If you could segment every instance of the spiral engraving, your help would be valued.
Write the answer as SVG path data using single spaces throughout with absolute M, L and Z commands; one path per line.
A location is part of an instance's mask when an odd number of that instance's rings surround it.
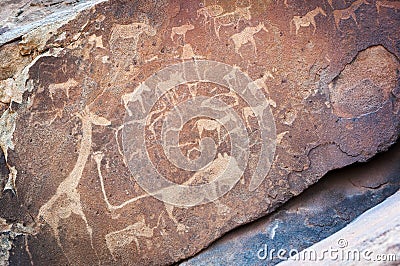
M 237 68 L 218 62 L 206 60 L 197 60 L 184 62 L 166 67 L 155 73 L 138 86 L 133 92 L 125 95 L 123 99 L 126 110 L 123 132 L 123 146 L 126 162 L 136 181 L 147 193 L 164 202 L 178 206 L 193 206 L 213 201 L 229 192 L 244 175 L 247 168 L 251 175 L 248 185 L 249 190 L 253 191 L 260 185 L 269 172 L 274 156 L 276 145 L 276 132 L 274 119 L 267 100 L 263 92 L 251 78 Z

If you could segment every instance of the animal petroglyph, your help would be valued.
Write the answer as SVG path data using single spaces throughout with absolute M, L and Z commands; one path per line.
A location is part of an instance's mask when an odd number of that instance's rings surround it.
M 240 21 L 243 20 L 247 20 L 247 21 L 251 20 L 251 15 L 250 10 L 251 6 L 247 6 L 249 7 L 237 7 L 234 11 L 227 13 L 222 14 L 217 16 L 213 18 L 214 24 L 214 30 L 219 40 L 220 38 L 219 31 L 222 26 L 226 27 L 235 25 L 238 26 Z
M 146 112 L 146 110 L 144 106 L 143 99 L 141 95 L 144 91 L 150 91 L 151 89 L 146 86 L 143 83 L 142 85 L 137 87 L 133 92 L 126 94 L 124 94 L 121 98 L 122 101 L 127 112 L 128 112 L 129 116 L 132 116 L 132 111 L 128 108 L 128 104 L 131 102 L 139 102 L 141 105 L 143 112 Z
M 172 31 L 170 36 L 172 41 L 174 41 L 175 34 L 176 35 L 182 36 L 183 40 L 184 41 L 185 41 L 186 33 L 189 31 L 194 29 L 194 26 L 191 24 L 185 24 L 178 27 L 172 27 Z
M 290 25 L 291 27 L 293 22 L 296 28 L 296 35 L 297 35 L 300 28 L 303 27 L 309 27 L 311 24 L 314 28 L 313 33 L 315 33 L 316 29 L 316 24 L 315 17 L 319 14 L 324 15 L 322 16 L 327 16 L 327 15 L 324 10 L 320 7 L 316 7 L 316 8 L 310 11 L 306 14 L 303 16 L 294 16 Z
M 270 71 L 267 70 L 266 69 L 261 78 L 255 80 L 254 83 L 258 88 L 260 88 L 264 89 L 266 93 L 269 93 L 269 91 L 267 87 L 266 86 L 265 82 L 266 82 L 268 78 L 275 79 L 275 78 Z
M 141 34 L 145 33 L 149 36 L 156 36 L 156 29 L 146 23 L 134 23 L 125 25 L 115 24 L 113 27 L 111 35 L 109 42 L 110 44 L 110 48 L 114 55 L 118 56 L 121 60 L 126 59 L 126 54 L 119 50 L 123 49 L 125 51 L 130 52 L 133 57 L 137 56 L 137 47 Z M 131 41 L 126 43 L 124 47 L 120 47 L 122 46 L 118 40 L 131 39 Z M 129 47 L 125 47 L 127 45 Z
M 54 100 L 53 96 L 57 91 L 62 90 L 69 99 L 69 89 L 78 85 L 77 81 L 73 79 L 69 78 L 67 82 L 54 84 L 49 85 L 49 91 L 50 97 L 53 101 Z
M 400 9 L 400 1 L 376 1 L 376 4 L 377 12 L 380 13 L 382 7 L 398 10 Z
M 371 3 L 369 3 L 365 0 L 357 0 L 351 4 L 351 6 L 345 9 L 338 10 L 334 10 L 333 13 L 335 24 L 336 28 L 340 30 L 339 25 L 341 20 L 346 20 L 352 18 L 358 27 L 358 24 L 355 12 L 361 5 L 365 4 L 369 5 Z
M 220 143 L 221 139 L 221 125 L 218 121 L 209 119 L 200 119 L 196 121 L 196 126 L 200 136 L 201 137 L 204 130 L 206 130 L 211 131 L 216 130 L 218 134 L 218 139 Z
M 133 224 L 123 229 L 109 233 L 105 236 L 106 244 L 114 259 L 115 259 L 115 254 L 120 249 L 134 242 L 136 246 L 138 253 L 140 253 L 140 243 L 139 239 L 142 237 L 147 238 L 153 237 L 155 228 L 157 229 L 162 218 L 162 213 L 161 213 L 155 226 L 151 227 L 145 222 L 144 218 Z M 188 181 L 184 182 L 184 185 L 193 185 L 200 182 L 210 182 L 214 180 L 226 170 L 229 162 L 231 162 L 230 167 L 232 173 L 236 172 L 240 172 L 239 166 L 237 164 L 235 159 L 225 154 L 223 155 L 219 154 L 217 158 L 206 168 L 193 175 Z M 177 226 L 178 233 L 182 233 L 187 230 L 185 225 L 179 222 L 173 215 L 174 205 L 165 204 L 165 208 L 169 217 Z M 97 153 L 96 159 L 97 163 L 102 156 L 101 153 Z M 214 203 L 220 208 L 222 204 L 218 202 Z M 226 185 L 222 179 L 220 185 Z M 229 212 L 229 209 L 225 206 L 224 210 Z M 232 175 L 227 175 L 228 179 Z M 214 190 L 218 190 L 216 186 Z M 214 192 L 210 191 L 211 195 Z M 147 193 L 145 196 L 149 196 Z
M 234 34 L 230 37 L 234 43 L 235 48 L 235 52 L 241 56 L 242 56 L 239 50 L 242 46 L 242 45 L 246 44 L 250 42 L 252 44 L 254 51 L 254 52 L 257 56 L 257 52 L 256 43 L 254 37 L 254 35 L 262 30 L 266 32 L 268 32 L 263 23 L 259 23 L 257 26 L 253 27 L 246 27 L 242 32 Z
M 219 5 L 211 5 L 204 7 L 197 10 L 197 18 L 201 18 L 199 17 L 202 16 L 204 17 L 204 22 L 207 23 L 208 23 L 209 19 L 221 15 L 224 11 L 224 9 Z
M 119 218 L 119 215 L 115 213 L 117 210 L 122 209 L 127 206 L 137 201 L 152 196 L 147 193 L 131 198 L 119 205 L 115 205 L 111 204 L 107 196 L 105 187 L 104 178 L 101 169 L 101 162 L 104 157 L 104 153 L 100 151 L 96 151 L 98 152 L 93 153 L 93 159 L 95 160 L 100 181 L 101 188 L 104 200 L 107 206 L 107 208 L 111 213 L 113 219 Z M 178 222 L 176 218 L 174 217 L 172 212 L 173 210 L 172 205 L 164 203 L 165 208 L 169 217 L 175 224 L 178 232 L 183 232 L 186 227 L 184 224 Z M 111 252 L 114 252 L 116 246 L 122 246 L 130 243 L 132 240 L 125 242 L 121 242 L 120 245 L 115 245 L 115 241 L 110 240 L 113 244 L 108 245 Z M 131 239 L 136 239 L 137 247 L 139 247 L 136 237 Z M 133 229 L 135 226 L 131 226 L 130 229 Z M 108 235 L 115 235 L 115 231 L 114 233 Z M 157 224 L 153 229 L 159 225 Z M 135 236 L 138 237 L 137 233 Z M 139 226 L 137 223 L 136 226 Z M 126 230 L 131 231 L 133 230 Z M 110 247 L 113 246 L 114 248 Z
M 126 116 L 123 138 L 124 152 L 128 166 L 138 185 L 151 196 L 167 204 L 182 207 L 187 207 L 217 200 L 233 187 L 236 181 L 240 180 L 241 175 L 236 174 L 230 179 L 224 174 L 211 183 L 203 184 L 199 187 L 185 186 L 179 186 L 164 176 L 174 173 L 174 169 L 164 171 L 160 173 L 152 161 L 155 155 L 155 149 L 147 150 L 146 144 L 150 141 L 144 133 L 149 127 L 153 127 L 152 133 L 161 134 L 161 139 L 155 143 L 162 146 L 165 156 L 159 160 L 167 160 L 182 171 L 190 171 L 197 172 L 211 164 L 222 151 L 218 151 L 219 145 L 224 142 L 225 136 L 229 134 L 231 150 L 229 152 L 231 157 L 235 159 L 242 173 L 246 168 L 249 152 L 249 138 L 244 119 L 239 109 L 242 102 L 251 107 L 252 112 L 245 112 L 247 119 L 252 115 L 257 118 L 262 145 L 266 147 L 261 150 L 263 163 L 257 164 L 254 177 L 250 181 L 249 189 L 255 189 L 265 177 L 273 159 L 271 152 L 275 150 L 275 126 L 270 108 L 270 102 L 265 98 L 265 94 L 248 75 L 240 71 L 240 68 L 206 60 L 189 60 L 162 69 L 145 81 L 142 85 L 150 88 L 151 92 L 142 93 L 136 88 L 141 97 L 140 99 L 132 94 L 127 94 L 122 100 L 129 114 L 128 106 L 135 113 L 131 116 Z M 190 144 L 183 149 L 179 136 L 185 124 L 195 118 L 191 127 L 196 133 L 198 140 L 189 140 Z M 203 96 L 203 87 L 197 87 L 197 82 L 214 83 L 230 89 L 229 91 L 217 89 L 215 96 L 212 90 L 206 92 L 208 96 Z M 151 123 L 155 120 L 160 120 L 164 115 L 159 111 L 164 106 L 156 105 L 158 101 L 168 102 L 166 107 L 174 109 L 166 117 L 161 127 L 159 122 Z M 144 197 L 144 195 L 129 200 L 119 205 L 108 203 L 109 209 L 117 210 Z M 221 184 L 223 178 L 226 183 L 214 195 L 208 192 L 212 186 Z M 175 89 L 178 85 L 189 83 L 187 92 Z M 135 108 L 127 104 L 132 101 L 143 102 L 142 109 L 138 103 Z M 174 221 L 171 207 L 166 207 L 169 217 Z M 147 114 L 153 110 L 147 110 L 152 106 L 160 113 Z M 158 187 L 153 186 L 152 179 L 157 176 Z M 178 228 L 185 228 L 174 222 Z M 95 159 L 100 167 L 100 159 Z M 195 96 L 189 100 L 185 98 L 190 96 Z M 215 76 L 216 71 L 221 74 Z M 265 78 L 271 77 L 267 73 Z M 190 136 L 185 134 L 185 139 Z M 146 169 L 145 174 L 142 169 Z
M 215 110 L 221 111 L 225 111 L 235 106 L 239 105 L 240 98 L 237 93 L 236 93 L 232 90 L 228 91 L 230 92 L 224 93 L 220 93 L 202 101 L 201 106 L 202 107 L 206 107 Z M 224 99 L 225 97 L 229 99 L 233 99 L 233 102 L 228 105 L 220 106 L 219 106 L 215 104 L 215 100 L 217 100 L 221 98 Z
M 236 159 L 230 156 L 225 153 L 223 154 L 219 153 L 217 156 L 207 167 L 196 172 L 193 176 L 183 183 L 183 185 L 196 185 L 204 183 L 208 183 L 212 182 L 224 174 L 225 178 L 220 178 L 218 183 L 211 187 L 204 196 L 212 198 L 216 198 L 217 192 L 222 186 L 228 186 L 232 185 L 232 180 L 236 180 L 236 177 L 241 171 Z M 172 205 L 165 204 L 168 213 L 170 217 L 178 226 L 178 232 L 182 232 L 186 229 L 185 225 L 179 223 L 173 215 L 173 211 L 175 207 Z M 219 210 L 223 205 L 218 198 L 212 202 L 217 206 Z
M 107 119 L 98 116 L 90 112 L 87 106 L 83 111 L 75 115 L 80 118 L 82 123 L 82 135 L 78 157 L 75 166 L 66 179 L 63 180 L 58 187 L 55 194 L 40 208 L 38 215 L 38 220 L 43 219 L 52 229 L 57 240 L 58 245 L 62 247 L 59 234 L 60 219 L 67 219 L 71 214 L 75 214 L 81 217 L 84 222 L 91 241 L 92 241 L 92 229 L 89 224 L 83 211 L 80 199 L 80 195 L 77 189 L 79 183 L 82 177 L 82 174 L 91 150 L 92 142 L 92 125 L 107 126 L 111 124 Z
M 160 215 L 156 226 L 150 228 L 146 223 L 144 218 L 133 224 L 128 226 L 122 230 L 116 231 L 110 233 L 105 236 L 106 244 L 115 261 L 115 252 L 119 249 L 135 241 L 135 243 L 138 253 L 140 253 L 140 244 L 138 238 L 141 237 L 149 238 L 153 237 L 154 231 L 159 225 L 160 221 L 161 215 Z

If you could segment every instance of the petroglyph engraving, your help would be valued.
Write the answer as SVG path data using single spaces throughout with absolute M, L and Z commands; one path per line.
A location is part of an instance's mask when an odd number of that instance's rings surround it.
M 78 84 L 76 80 L 70 78 L 67 82 L 54 84 L 49 85 L 49 91 L 50 97 L 53 101 L 54 99 L 54 94 L 56 94 L 60 90 L 64 92 L 66 97 L 69 99 L 69 92 L 70 88 L 77 86 Z
M 122 99 L 127 112 L 122 134 L 125 157 L 129 168 L 136 181 L 148 194 L 161 200 L 167 205 L 187 207 L 216 200 L 230 190 L 241 177 L 246 167 L 249 156 L 249 137 L 241 113 L 237 114 L 233 107 L 239 108 L 240 102 L 247 103 L 249 109 L 245 113 L 247 117 L 251 115 L 258 123 L 260 127 L 259 132 L 263 145 L 255 172 L 250 181 L 249 189 L 254 190 L 262 181 L 268 172 L 273 159 L 271 152 L 275 150 L 275 125 L 270 123 L 273 119 L 269 106 L 270 104 L 258 86 L 245 74 L 238 69 L 218 62 L 202 60 L 185 62 L 162 69 L 149 78 L 134 90 L 135 94 L 126 94 Z M 196 172 L 194 179 L 199 179 L 201 170 L 215 164 L 215 160 L 223 160 L 227 166 L 226 170 L 208 183 L 192 186 L 185 183 L 180 185 L 174 183 L 160 175 L 154 168 L 147 150 L 144 131 L 147 126 L 153 134 L 158 134 L 154 127 L 164 120 L 161 131 L 161 144 L 167 158 L 174 166 L 182 170 Z M 184 144 L 179 143 L 179 134 L 185 123 L 197 116 L 194 126 L 200 138 L 199 142 L 191 140 L 184 156 L 181 149 Z M 212 83 L 229 88 L 230 92 L 220 92 L 213 96 L 197 96 L 198 82 Z M 231 145 L 230 155 L 226 157 L 221 154 L 216 155 L 216 149 L 226 137 L 221 135 L 226 131 Z M 181 102 L 180 97 L 173 88 L 183 84 L 189 84 L 191 99 Z M 160 105 L 152 111 L 152 107 L 161 96 L 168 100 L 174 108 L 163 118 L 164 107 Z M 145 196 L 139 196 L 129 200 L 118 206 L 107 203 L 109 209 L 118 209 Z M 217 134 L 216 141 L 204 136 L 206 131 L 213 131 Z M 200 157 L 193 159 L 188 159 L 187 154 L 193 151 L 200 152 Z M 174 220 L 171 209 L 166 207 L 169 217 Z M 155 186 L 152 177 L 159 176 Z M 228 169 L 236 169 L 235 174 Z M 100 167 L 99 158 L 95 159 Z
M 122 95 L 122 101 L 126 110 L 130 116 L 132 116 L 132 112 L 131 111 L 128 107 L 128 105 L 130 102 L 134 102 L 138 101 L 141 105 L 143 111 L 145 111 L 145 109 L 143 101 L 141 94 L 145 91 L 151 91 L 149 90 L 151 89 L 146 86 L 139 86 L 136 90 L 130 93 Z
M 207 119 L 200 119 L 196 121 L 196 126 L 199 133 L 200 137 L 202 136 L 204 130 L 212 131 L 216 130 L 218 134 L 218 138 L 220 142 L 221 140 L 221 125 L 218 121 Z
M 157 225 L 153 227 L 149 227 L 146 223 L 144 218 L 133 224 L 128 226 L 122 230 L 116 231 L 110 233 L 105 236 L 106 244 L 115 261 L 115 254 L 117 250 L 135 241 L 136 248 L 138 253 L 140 253 L 140 248 L 139 237 L 150 238 L 154 235 L 154 230 L 159 226 L 161 216 L 160 214 Z
M 347 20 L 351 18 L 353 19 L 357 26 L 359 26 L 357 20 L 356 16 L 355 11 L 360 8 L 361 5 L 365 4 L 369 5 L 371 3 L 369 3 L 365 0 L 357 0 L 351 4 L 351 6 L 345 9 L 338 10 L 334 10 L 333 13 L 336 28 L 340 31 L 340 27 L 339 27 L 341 20 Z
M 265 92 L 269 93 L 269 91 L 265 83 L 269 77 L 271 79 L 275 79 L 275 78 L 271 72 L 267 70 L 266 69 L 261 78 L 255 80 L 254 82 L 257 87 L 262 88 L 266 91 Z
M 128 60 L 125 64 L 130 64 L 129 61 L 135 59 L 137 56 L 137 48 L 140 37 L 143 33 L 147 34 L 149 36 L 156 36 L 156 29 L 146 23 L 139 22 L 125 25 L 115 24 L 113 27 L 110 39 L 109 40 L 110 45 L 110 49 L 114 56 L 123 61 Z M 129 42 L 121 42 L 127 39 L 129 39 Z
M 106 191 L 104 182 L 104 178 L 101 169 L 101 162 L 104 157 L 104 153 L 100 151 L 93 153 L 93 157 L 96 163 L 102 191 L 103 197 L 109 211 L 111 211 L 112 218 L 115 219 L 119 217 L 119 214 L 116 213 L 117 210 L 122 209 L 128 205 L 133 203 L 137 201 L 152 196 L 148 194 L 143 194 L 130 199 L 126 201 L 119 205 L 114 205 L 109 202 Z M 166 203 L 164 203 L 165 208 L 169 218 L 175 223 L 178 233 L 182 233 L 186 230 L 186 226 L 183 224 L 178 222 L 176 218 L 173 215 L 173 206 Z M 128 244 L 133 241 L 124 242 L 120 242 L 120 244 L 116 245 L 112 239 L 111 235 L 116 235 L 121 233 L 114 232 L 114 233 L 109 234 L 108 242 L 113 242 L 114 244 L 107 245 L 113 254 L 116 246 L 121 246 Z M 136 240 L 137 247 L 139 250 L 139 244 L 136 237 L 141 235 L 135 234 L 131 238 Z M 128 228 L 133 229 L 135 226 L 131 226 Z M 123 230 L 126 231 L 133 231 L 131 230 Z M 158 225 L 157 226 L 152 229 L 155 229 Z M 139 226 L 137 223 L 136 226 Z
M 257 56 L 257 51 L 255 39 L 254 40 L 254 35 L 262 30 L 266 32 L 268 32 L 263 23 L 259 23 L 257 26 L 253 27 L 246 27 L 242 32 L 238 33 L 235 34 L 230 37 L 234 43 L 235 47 L 235 52 L 241 56 L 242 56 L 239 50 L 242 46 L 242 45 L 246 44 L 250 42 L 252 44 L 254 51 L 254 52 Z
M 43 219 L 52 229 L 58 244 L 62 248 L 59 233 L 60 219 L 67 219 L 72 214 L 76 214 L 84 221 L 93 247 L 92 238 L 92 229 L 88 223 L 81 204 L 80 195 L 77 188 L 82 177 L 82 174 L 91 150 L 92 142 L 92 125 L 107 126 L 111 124 L 108 120 L 91 113 L 87 106 L 82 112 L 76 114 L 80 119 L 82 123 L 82 136 L 77 161 L 73 169 L 66 179 L 63 180 L 58 187 L 55 194 L 40 208 L 38 215 L 38 220 Z
M 175 35 L 182 36 L 184 43 L 185 41 L 186 33 L 189 31 L 194 29 L 194 26 L 191 24 L 185 24 L 178 27 L 172 27 L 172 31 L 170 36 L 172 41 L 174 41 L 174 39 Z
M 202 15 L 204 18 L 203 22 L 206 23 L 208 23 L 210 18 L 213 18 L 220 15 L 224 12 L 224 9 L 219 5 L 211 5 L 204 7 L 197 10 L 197 18 L 200 18 Z
M 234 26 L 232 25 L 238 26 L 241 20 L 247 20 L 247 21 L 251 20 L 251 15 L 250 10 L 251 6 L 247 6 L 249 7 L 237 7 L 234 11 L 227 13 L 222 14 L 217 16 L 213 18 L 214 24 L 214 29 L 216 36 L 217 34 L 218 39 L 220 39 L 220 34 L 219 36 L 220 29 L 221 27 Z
M 303 16 L 294 16 L 291 22 L 290 26 L 292 26 L 292 22 L 295 26 L 296 30 L 296 36 L 301 27 L 309 27 L 312 25 L 314 29 L 313 28 L 313 32 L 315 35 L 316 28 L 316 24 L 315 17 L 320 14 L 324 16 L 328 16 L 327 15 L 324 10 L 320 7 L 316 7 L 315 9 L 310 11 L 306 14 Z

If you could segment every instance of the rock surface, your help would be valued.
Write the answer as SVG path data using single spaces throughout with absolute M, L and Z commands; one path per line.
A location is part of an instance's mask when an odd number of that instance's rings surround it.
M 1 183 L 4 188 L 0 213 L 7 223 L 20 223 L 30 228 L 25 241 L 30 260 L 37 264 L 154 264 L 170 264 L 193 255 L 227 231 L 271 212 L 283 203 L 317 181 L 328 171 L 366 160 L 393 144 L 399 135 L 399 71 L 400 41 L 398 6 L 384 1 L 368 2 L 360 0 L 350 3 L 339 1 L 239 1 L 233 6 L 229 0 L 213 5 L 189 1 L 121 1 L 104 2 L 79 12 L 69 23 L 58 17 L 59 22 L 33 31 L 0 47 L 0 54 L 11 57 L 2 66 L 0 136 L 2 155 Z M 201 186 L 209 182 L 212 186 L 196 200 L 192 193 L 185 193 L 187 187 Z M 171 187 L 169 181 L 184 185 Z M 162 69 L 178 63 L 175 69 Z M 163 121 L 170 123 L 166 131 Z M 247 77 L 254 81 L 250 86 Z
M 377 205 L 400 189 L 400 144 L 396 143 L 389 151 L 378 155 L 368 162 L 352 165 L 329 173 L 318 182 L 299 195 L 286 203 L 271 214 L 256 221 L 232 231 L 223 236 L 205 250 L 181 264 L 186 266 L 193 265 L 199 266 L 206 265 L 275 265 L 289 257 L 289 250 L 301 251 L 325 239 L 340 230 L 366 211 Z M 382 220 L 389 220 L 383 210 L 380 215 Z M 287 252 L 279 258 L 277 253 L 281 249 Z M 377 248 L 369 250 L 378 252 Z M 393 238 L 400 237 L 394 234 Z M 368 221 L 364 226 L 368 227 Z

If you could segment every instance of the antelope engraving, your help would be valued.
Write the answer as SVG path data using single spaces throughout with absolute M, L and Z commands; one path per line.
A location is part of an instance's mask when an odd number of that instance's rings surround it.
M 208 23 L 209 19 L 212 18 L 213 18 L 222 14 L 224 10 L 221 5 L 211 5 L 198 9 L 197 12 L 197 18 L 201 18 L 199 17 L 202 16 L 204 17 L 204 22 L 207 23 Z
M 216 130 L 218 134 L 218 139 L 220 144 L 221 138 L 221 125 L 218 121 L 209 119 L 198 119 L 195 124 L 199 133 L 200 137 L 201 137 L 204 130 L 206 130 L 211 131 Z
M 143 33 L 147 34 L 149 36 L 156 36 L 156 29 L 149 25 L 148 24 L 139 22 L 125 25 L 121 25 L 117 24 L 113 26 L 111 36 L 109 41 L 110 45 L 110 49 L 113 54 L 119 59 L 123 61 L 124 66 L 131 64 L 131 60 L 137 57 L 137 48 L 140 37 Z M 123 47 L 121 47 L 121 41 L 127 39 L 133 39 L 129 42 L 123 42 Z
M 238 7 L 232 12 L 227 13 L 214 17 L 214 30 L 218 38 L 219 39 L 220 39 L 219 32 L 221 27 L 224 26 L 224 27 L 229 26 L 235 25 L 238 26 L 240 21 L 243 20 L 247 20 L 247 21 L 251 20 L 251 15 L 250 10 L 251 6 L 247 6 L 249 7 Z
M 135 243 L 138 253 L 140 253 L 140 245 L 137 237 L 142 237 L 149 238 L 153 237 L 154 231 L 159 225 L 160 223 L 161 214 L 158 219 L 157 225 L 154 227 L 149 227 L 143 218 L 137 222 L 121 230 L 112 232 L 105 236 L 106 244 L 115 261 L 115 252 L 119 249 L 135 241 Z
M 263 77 L 257 78 L 259 79 L 254 80 L 255 85 L 260 88 L 263 88 L 267 93 L 269 92 L 267 87 L 265 83 L 269 77 L 271 79 L 275 79 L 275 78 L 271 72 L 267 70 L 265 70 L 265 71 L 262 76 Z
M 191 24 L 186 24 L 178 27 L 172 27 L 172 31 L 170 36 L 172 41 L 174 41 L 174 39 L 175 35 L 179 35 L 183 37 L 183 41 L 185 41 L 185 37 L 187 32 L 194 29 L 194 26 Z
M 296 35 L 297 35 L 300 28 L 303 27 L 308 27 L 312 25 L 314 27 L 313 34 L 315 34 L 316 30 L 316 24 L 315 17 L 320 14 L 324 16 L 328 16 L 327 15 L 324 10 L 320 7 L 317 7 L 313 10 L 309 11 L 306 15 L 302 16 L 294 16 L 290 25 L 291 27 L 293 22 L 296 28 Z
M 54 94 L 55 94 L 60 90 L 64 92 L 68 99 L 69 99 L 69 89 L 73 87 L 78 85 L 78 82 L 77 84 L 76 80 L 70 78 L 67 82 L 62 83 L 58 83 L 49 85 L 49 91 L 50 97 L 53 102 L 54 98 Z
M 241 56 L 242 58 L 241 52 L 240 54 L 239 50 L 244 44 L 251 43 L 253 47 L 255 55 L 257 55 L 256 43 L 254 37 L 254 35 L 262 30 L 266 32 L 268 32 L 263 23 L 259 23 L 257 26 L 253 27 L 246 27 L 242 32 L 234 34 L 229 38 L 234 42 L 235 48 L 235 52 Z
M 357 26 L 358 26 L 358 24 L 355 12 L 362 4 L 367 4 L 367 5 L 371 4 L 369 3 L 365 0 L 357 0 L 351 4 L 351 6 L 345 9 L 338 10 L 334 10 L 333 13 L 334 18 L 335 22 L 335 25 L 338 30 L 340 30 L 339 25 L 341 20 L 347 20 L 351 18 L 353 19 Z

